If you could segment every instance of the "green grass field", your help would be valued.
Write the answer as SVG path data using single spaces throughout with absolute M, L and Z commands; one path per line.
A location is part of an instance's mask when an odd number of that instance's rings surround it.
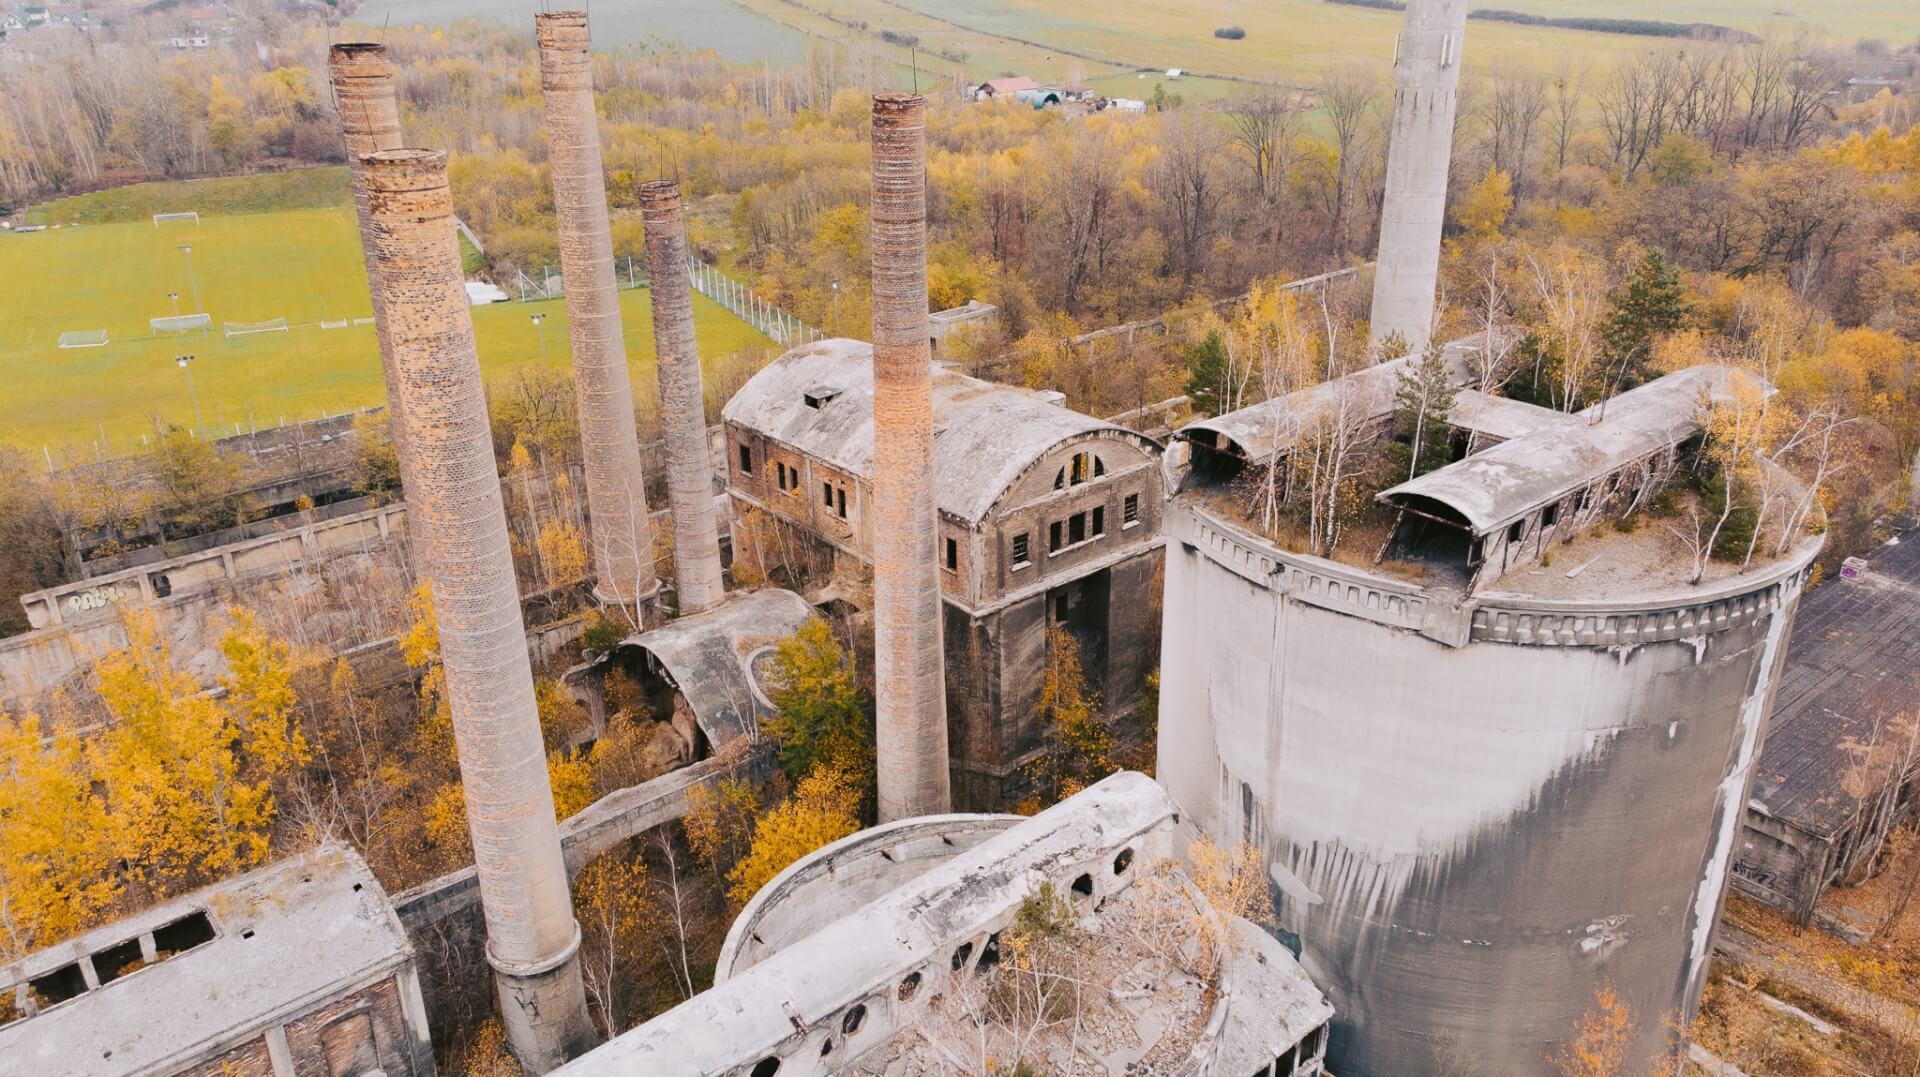
M 109 220 L 26 234 L 0 234 L 0 346 L 0 437 L 22 448 L 91 451 L 103 431 L 113 451 L 130 451 L 156 420 L 191 426 L 195 413 L 187 379 L 174 356 L 193 353 L 192 378 L 208 428 L 306 419 L 383 402 L 383 385 L 372 325 L 322 330 L 318 323 L 369 317 L 371 312 L 352 209 L 347 205 L 210 216 L 204 206 L 305 201 L 339 169 L 247 179 L 144 185 L 52 204 L 36 214 L 41 220 Z M 472 310 L 482 364 L 489 377 L 523 363 L 565 364 L 569 358 L 564 300 L 486 305 Z M 773 345 L 750 326 L 696 294 L 696 324 L 703 355 L 711 358 Z M 635 386 L 651 385 L 654 379 L 649 294 L 642 288 L 621 293 Z M 181 311 L 192 312 L 194 290 L 215 323 L 210 333 L 154 338 L 147 319 L 173 313 L 169 292 L 179 292 Z M 63 349 L 56 344 L 62 331 L 106 329 L 111 343 L 99 348 Z M 283 318 L 290 330 L 226 338 L 220 325 Z M 150 213 L 175 208 L 201 209 L 201 223 L 151 224 Z M 191 282 L 179 244 L 191 244 Z M 547 315 L 537 331 L 530 315 Z

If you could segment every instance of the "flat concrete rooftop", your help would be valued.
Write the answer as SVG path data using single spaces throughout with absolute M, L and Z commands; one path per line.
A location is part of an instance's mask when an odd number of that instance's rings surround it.
M 50 999 L 37 1012 L 0 1027 L 0 1071 L 44 1077 L 169 1072 L 208 1048 L 253 1035 L 346 986 L 388 975 L 413 956 L 403 930 L 378 883 L 357 855 L 340 846 L 326 846 L 178 898 L 35 953 L 0 969 L 0 990 L 11 992 L 19 1005 L 29 992 Z

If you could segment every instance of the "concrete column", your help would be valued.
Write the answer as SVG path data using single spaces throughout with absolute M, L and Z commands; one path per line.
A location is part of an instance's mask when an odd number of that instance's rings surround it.
M 676 592 L 682 614 L 697 613 L 717 607 L 725 598 L 704 403 L 702 372 L 696 344 L 690 284 L 687 268 L 687 245 L 678 184 L 670 180 L 655 180 L 640 187 L 659 385 L 661 422 L 668 472 L 667 481 L 675 547 Z
M 646 507 L 634 405 L 629 378 L 595 108 L 586 13 L 574 11 L 536 13 L 536 36 L 547 119 L 559 249 L 569 325 L 597 594 L 603 601 L 631 604 L 649 597 L 656 587 L 651 526 Z
M 374 251 L 415 465 L 407 495 L 410 531 L 418 538 L 430 580 L 487 935 L 487 958 L 494 968 L 508 1040 L 523 1066 L 537 1074 L 551 1069 L 594 1043 L 577 957 L 580 933 L 574 918 L 535 703 L 534 684 L 456 235 L 444 153 L 415 148 L 376 152 L 365 159 Z
M 382 290 L 377 279 L 363 159 L 367 154 L 402 146 L 393 66 L 385 44 L 361 42 L 336 43 L 329 49 L 328 68 L 336 109 L 340 119 L 375 322 L 377 343 L 383 369 L 389 427 L 403 488 L 408 485 L 410 454 L 405 438 L 405 422 L 397 388 L 397 377 L 380 304 Z
M 1395 95 L 1370 330 L 1376 342 L 1397 331 L 1415 352 L 1424 347 L 1432 331 L 1438 270 L 1468 0 L 1410 0 L 1397 52 Z
M 881 822 L 951 811 L 943 669 L 944 665 L 933 477 L 933 418 L 926 257 L 925 106 L 919 94 L 881 94 L 873 97 L 871 226 L 874 348 L 873 552 L 876 640 L 878 814 Z

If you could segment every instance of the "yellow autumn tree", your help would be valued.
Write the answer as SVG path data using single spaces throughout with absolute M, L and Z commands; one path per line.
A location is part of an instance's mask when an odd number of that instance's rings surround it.
M 272 678 L 246 677 L 241 681 L 260 696 L 252 701 L 217 701 L 203 692 L 192 675 L 175 667 L 152 613 L 138 610 L 126 616 L 127 646 L 106 656 L 97 667 L 99 693 L 113 721 L 86 746 L 90 769 L 104 790 L 109 838 L 129 880 L 151 889 L 156 896 L 252 866 L 265 859 L 275 809 L 269 782 L 275 773 L 304 756 L 304 744 L 283 726 L 275 730 Z M 258 711 L 274 747 L 256 756 L 247 716 L 226 709 L 235 702 Z M 236 629 L 221 644 L 245 656 L 261 648 Z
M 1504 172 L 1495 166 L 1479 181 L 1467 189 L 1453 209 L 1455 220 L 1472 241 L 1481 242 L 1497 238 L 1514 206 L 1511 178 Z
M 751 846 L 746 856 L 728 873 L 730 899 L 743 906 L 768 881 L 802 857 L 857 830 L 860 789 L 851 775 L 839 768 L 822 765 L 801 782 L 791 798 L 766 812 L 756 823 Z
M 1047 630 L 1048 660 L 1043 675 L 1038 711 L 1043 727 L 1044 747 L 1025 771 L 1034 787 L 1034 795 L 1020 805 L 1022 811 L 1030 813 L 1075 793 L 1114 772 L 1112 735 L 1101 715 L 1100 697 L 1088 689 L 1076 638 L 1061 625 L 1049 623 Z
M 537 541 L 540 558 L 549 582 L 553 584 L 571 583 L 586 578 L 587 556 L 584 538 L 580 528 L 571 522 L 563 520 L 551 520 L 541 527 Z
M 47 730 L 36 715 L 15 720 L 0 718 L 0 933 L 0 959 L 8 959 L 77 933 L 98 919 L 120 892 L 110 870 L 113 855 L 103 803 L 94 795 L 85 753 L 71 730 Z
M 629 974 L 651 958 L 650 950 L 665 926 L 655 905 L 649 899 L 651 884 L 646 863 L 642 858 L 617 851 L 605 854 L 588 864 L 574 880 L 573 893 L 576 917 L 582 933 L 581 966 L 588 997 L 608 1036 L 625 1030 L 631 1005 Z
M 1563 1045 L 1549 1060 L 1563 1077 L 1622 1077 L 1634 1031 L 1631 1010 L 1610 983 L 1603 983 L 1595 992 L 1594 1004 L 1583 1017 L 1574 1038 Z

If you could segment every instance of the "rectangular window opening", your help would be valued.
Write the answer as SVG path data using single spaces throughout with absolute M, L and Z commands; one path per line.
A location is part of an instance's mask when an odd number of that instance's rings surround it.
M 1049 531 L 1049 552 L 1058 552 L 1063 546 L 1063 525 L 1061 521 L 1055 521 L 1050 524 Z
M 957 540 L 948 537 L 945 541 L 945 556 L 947 569 L 951 571 L 957 571 Z
M 85 993 L 87 989 L 84 976 L 78 963 L 70 963 L 29 981 L 30 988 L 45 1005 L 52 1005 L 69 1000 Z
M 831 509 L 834 503 L 834 489 L 831 482 L 823 482 L 823 500 L 826 506 Z
M 1097 506 L 1092 509 L 1091 534 L 1096 537 L 1103 536 L 1105 532 L 1104 517 L 1104 506 Z
M 1085 541 L 1087 536 L 1086 532 L 1087 518 L 1086 513 L 1078 513 L 1068 519 L 1068 544 L 1073 545 Z
M 153 934 L 156 950 L 161 957 L 179 953 L 212 940 L 215 934 L 206 912 L 196 912 L 157 929 Z
M 139 940 L 135 938 L 106 948 L 93 955 L 93 962 L 99 981 L 104 984 L 141 967 L 143 963 Z
M 1526 532 L 1526 520 L 1520 520 L 1513 523 L 1508 529 L 1507 538 L 1508 543 L 1519 543 L 1523 538 Z
M 843 520 L 847 518 L 847 512 L 846 491 L 844 487 L 839 487 L 836 492 L 837 504 L 836 512 L 839 518 Z
M 1023 533 L 1013 537 L 1011 557 L 1014 568 L 1019 568 L 1030 564 L 1029 536 Z
M 1541 523 L 1542 528 L 1554 526 L 1559 516 L 1560 504 L 1557 502 L 1545 507 L 1542 512 Z
M 739 469 L 742 474 L 752 474 L 753 469 L 752 462 L 752 451 L 750 446 L 741 443 L 738 447 L 739 463 Z
M 1128 526 L 1138 523 L 1139 513 L 1139 499 L 1137 494 L 1130 494 L 1125 497 L 1123 504 L 1123 526 Z

